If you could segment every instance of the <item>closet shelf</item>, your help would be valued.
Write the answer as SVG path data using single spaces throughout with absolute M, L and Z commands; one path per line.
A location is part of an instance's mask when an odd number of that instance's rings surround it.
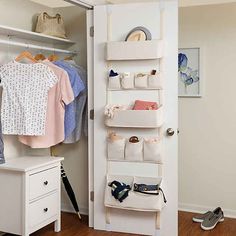
M 76 43 L 72 41 L 67 39 L 64 39 L 43 34 L 38 33 L 30 31 L 17 28 L 10 27 L 8 26 L 0 25 L 0 35 L 5 35 L 18 38 L 21 39 L 31 40 L 44 43 L 49 43 L 57 45 L 71 45 Z
M 158 59 L 162 57 L 163 57 L 163 44 L 164 46 L 163 40 L 150 40 L 148 41 L 136 41 L 108 42 L 107 45 L 107 58 L 105 58 L 109 61 L 124 60 L 149 60 Z

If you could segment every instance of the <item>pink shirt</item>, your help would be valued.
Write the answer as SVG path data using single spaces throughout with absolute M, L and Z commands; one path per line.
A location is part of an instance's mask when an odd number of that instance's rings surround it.
M 73 101 L 74 99 L 73 91 L 70 82 L 67 72 L 52 63 L 48 61 L 44 61 L 43 64 L 49 65 L 49 67 L 55 74 L 58 78 L 58 81 L 55 86 L 50 89 L 48 94 L 47 113 L 46 117 L 45 134 L 44 136 L 19 136 L 19 140 L 20 142 L 33 148 L 48 148 L 62 142 L 65 136 L 64 133 L 64 124 L 65 108 L 65 104 L 67 105 Z

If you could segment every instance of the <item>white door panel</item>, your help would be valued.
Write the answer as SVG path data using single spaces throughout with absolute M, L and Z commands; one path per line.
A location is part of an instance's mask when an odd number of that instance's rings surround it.
M 177 11 L 177 1 L 173 0 L 166 3 L 164 11 L 164 17 L 161 19 L 160 7 L 158 3 L 143 3 L 101 6 L 95 6 L 94 11 L 94 107 L 95 112 L 94 129 L 94 227 L 95 229 L 151 235 L 157 232 L 162 236 L 177 236 L 177 133 L 172 137 L 168 137 L 164 136 L 165 155 L 163 169 L 163 181 L 162 186 L 167 197 L 167 205 L 161 214 L 161 228 L 159 232 L 155 230 L 156 218 L 155 220 L 156 213 L 121 210 L 113 209 L 109 210 L 109 215 L 110 224 L 106 225 L 106 213 L 104 205 L 104 195 L 106 182 L 106 173 L 112 174 L 144 176 L 150 177 L 159 175 L 159 167 L 155 164 L 143 163 L 107 162 L 107 158 L 106 154 L 107 148 L 106 140 L 108 130 L 104 123 L 104 109 L 107 103 L 122 104 L 128 104 L 137 99 L 156 101 L 163 103 L 165 114 L 165 123 L 162 129 L 155 129 L 113 128 L 116 132 L 126 137 L 137 135 L 145 137 L 152 136 L 162 133 L 165 134 L 166 129 L 170 127 L 177 131 L 177 35 L 177 24 L 178 20 Z M 145 26 L 150 30 L 154 40 L 163 37 L 166 45 L 164 59 L 162 59 L 162 65 L 165 75 L 164 91 L 161 96 L 160 91 L 147 91 L 143 90 L 137 91 L 107 91 L 107 74 L 112 65 L 113 70 L 123 72 L 145 72 L 153 69 L 157 69 L 160 67 L 158 60 L 148 60 L 117 62 L 113 61 L 108 63 L 105 59 L 106 53 L 106 43 L 108 39 L 112 41 L 122 41 L 130 30 L 137 26 Z M 161 23 L 163 27 L 161 31 Z

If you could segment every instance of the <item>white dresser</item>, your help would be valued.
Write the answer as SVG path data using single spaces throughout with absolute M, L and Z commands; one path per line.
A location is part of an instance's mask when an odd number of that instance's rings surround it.
M 34 156 L 30 157 L 22 157 L 8 160 L 6 164 L 0 165 L 0 231 L 19 235 L 26 236 L 55 221 L 55 231 L 58 232 L 61 230 L 61 222 L 60 218 L 61 212 L 61 188 L 60 165 L 63 158 L 57 157 L 37 157 Z

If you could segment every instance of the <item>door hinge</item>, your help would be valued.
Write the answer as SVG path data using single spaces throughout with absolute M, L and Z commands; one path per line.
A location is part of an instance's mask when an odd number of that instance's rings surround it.
M 91 26 L 90 29 L 90 37 L 94 37 L 94 26 Z
M 90 194 L 90 201 L 94 202 L 94 191 L 91 191 Z
M 90 112 L 90 119 L 93 120 L 94 120 L 94 109 L 91 109 Z

